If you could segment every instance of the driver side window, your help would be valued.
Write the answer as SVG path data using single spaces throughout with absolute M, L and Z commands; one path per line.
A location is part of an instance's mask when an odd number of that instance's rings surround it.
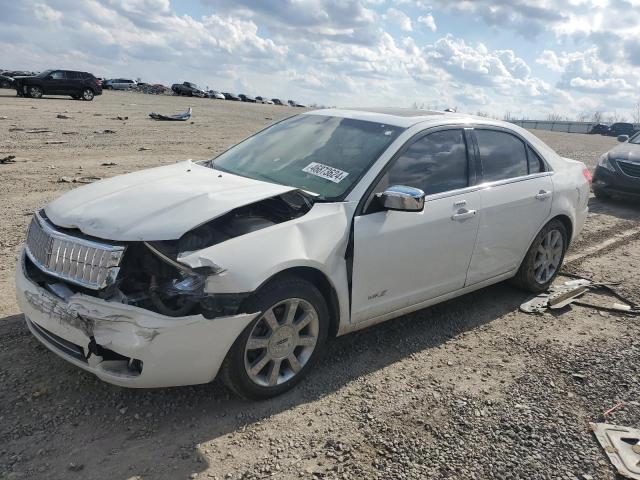
M 390 186 L 401 185 L 420 189 L 429 195 L 467 187 L 469 183 L 467 149 L 463 129 L 458 129 L 438 131 L 427 135 L 417 140 L 395 159 L 394 163 L 384 175 L 374 191 L 376 193 L 381 192 Z
M 55 71 L 50 74 L 51 78 L 57 80 L 64 79 L 64 72 L 62 71 Z

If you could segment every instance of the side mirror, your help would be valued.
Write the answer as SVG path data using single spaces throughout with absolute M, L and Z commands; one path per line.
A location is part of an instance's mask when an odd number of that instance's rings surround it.
M 424 210 L 425 196 L 424 191 L 416 188 L 406 186 L 396 185 L 387 188 L 384 192 L 375 194 L 383 208 L 387 210 L 405 211 L 412 212 L 418 212 Z
M 622 143 L 625 142 L 627 142 L 629 140 L 629 136 L 627 135 L 618 135 L 617 138 L 618 141 Z

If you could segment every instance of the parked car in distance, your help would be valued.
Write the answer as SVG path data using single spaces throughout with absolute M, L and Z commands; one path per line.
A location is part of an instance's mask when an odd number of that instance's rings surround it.
M 248 95 L 243 94 L 239 94 L 238 96 L 243 102 L 256 103 L 256 99 Z
M 607 135 L 609 132 L 610 128 L 608 125 L 599 123 L 593 126 L 589 132 L 589 134 L 594 134 Z
M 625 135 L 632 136 L 636 132 L 633 123 L 619 122 L 611 125 L 606 135 L 613 136 Z
M 136 82 L 132 80 L 128 79 L 107 79 L 102 83 L 103 89 L 122 90 L 126 90 L 131 89 L 136 87 Z
M 604 199 L 614 196 L 635 196 L 640 197 L 640 132 L 629 138 L 626 134 L 617 137 L 621 143 L 601 156 L 593 176 L 592 190 L 597 198 Z
M 297 102 L 293 100 L 289 99 L 288 101 L 287 99 L 287 104 L 292 107 L 295 107 L 297 104 Z
M 225 92 L 223 94 L 226 100 L 237 101 L 241 101 L 241 98 L 233 93 Z
M 260 96 L 256 96 L 255 98 L 258 103 L 267 104 L 274 104 L 274 102 L 265 97 Z
M 14 79 L 11 77 L 3 75 L 0 75 L 0 88 L 5 89 L 9 89 L 14 88 Z
M 286 105 L 280 99 L 276 98 L 272 98 L 271 101 L 272 99 L 273 104 L 282 106 Z
M 214 99 L 225 99 L 225 95 L 220 92 L 214 90 L 210 90 L 206 93 L 208 93 L 208 97 Z
M 19 96 L 35 98 L 40 98 L 44 95 L 68 95 L 75 99 L 81 99 L 87 101 L 91 101 L 97 95 L 102 95 L 102 89 L 101 82 L 90 73 L 77 71 L 65 70 L 46 70 L 34 76 L 22 76 L 14 78 L 14 86 Z
M 236 394 L 255 399 L 277 396 L 297 384 L 315 364 L 329 336 L 342 335 L 509 279 L 530 292 L 545 292 L 559 272 L 567 248 L 584 227 L 589 197 L 589 172 L 583 163 L 562 158 L 532 133 L 509 123 L 461 114 L 398 109 L 330 110 L 305 112 L 271 125 L 207 162 L 187 161 L 113 177 L 71 190 L 38 211 L 32 219 L 16 273 L 16 295 L 32 335 L 61 357 L 112 384 L 140 388 L 206 383 L 219 375 Z
M 190 82 L 184 82 L 181 84 L 172 84 L 171 89 L 175 94 L 183 96 L 190 96 L 205 97 L 206 95 L 204 91 L 199 87 L 195 84 Z

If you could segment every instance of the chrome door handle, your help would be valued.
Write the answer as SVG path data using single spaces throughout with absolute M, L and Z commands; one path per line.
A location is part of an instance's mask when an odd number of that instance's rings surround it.
M 553 192 L 542 190 L 540 190 L 535 196 L 536 199 L 541 201 L 551 197 L 552 193 Z
M 463 221 L 467 219 L 471 218 L 475 216 L 477 212 L 476 210 L 469 210 L 462 208 L 464 209 L 457 210 L 459 211 L 455 214 L 451 216 L 452 220 L 459 221 Z

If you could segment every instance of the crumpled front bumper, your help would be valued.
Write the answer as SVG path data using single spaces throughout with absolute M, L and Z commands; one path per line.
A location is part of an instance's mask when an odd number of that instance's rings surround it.
M 214 379 L 229 349 L 238 336 L 257 314 L 245 314 L 207 319 L 200 315 L 169 317 L 136 307 L 104 300 L 80 293 L 76 293 L 64 300 L 31 281 L 26 275 L 23 250 L 16 271 L 16 287 L 18 304 L 24 313 L 29 329 L 46 347 L 69 362 L 94 374 L 102 380 L 120 386 L 141 388 L 174 386 L 206 383 Z M 101 353 L 106 350 L 117 353 L 116 359 L 96 354 L 96 345 Z M 141 371 L 130 368 L 128 359 L 141 361 Z

